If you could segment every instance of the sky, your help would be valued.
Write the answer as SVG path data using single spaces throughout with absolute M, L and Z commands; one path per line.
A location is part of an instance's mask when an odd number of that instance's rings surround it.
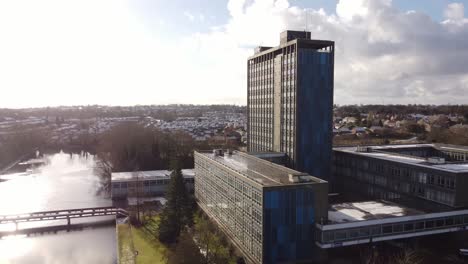
M 188 104 L 246 104 L 246 62 L 256 45 L 275 46 L 279 44 L 279 33 L 287 29 L 312 31 L 312 38 L 333 40 L 336 44 L 335 65 L 335 104 L 468 104 L 468 19 L 465 13 L 468 0 L 215 0 L 188 1 L 184 0 L 14 0 L 0 0 L 0 107 L 16 108 L 46 106 L 99 104 L 103 105 Z

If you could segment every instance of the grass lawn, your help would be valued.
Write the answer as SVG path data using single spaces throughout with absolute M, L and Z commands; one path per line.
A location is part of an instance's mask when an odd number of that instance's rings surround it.
M 165 263 L 164 258 L 165 251 L 167 250 L 166 246 L 162 244 L 150 233 L 142 227 L 143 228 L 132 228 L 133 241 L 135 248 L 138 252 L 136 259 L 138 264 L 142 264 Z
M 121 224 L 117 225 L 119 242 L 118 249 L 119 247 L 119 264 L 144 264 L 165 263 L 164 259 L 164 255 L 167 249 L 166 246 L 161 243 L 156 239 L 155 234 L 157 234 L 157 225 L 159 221 L 158 217 L 154 217 L 146 226 L 137 228 L 133 225 L 130 229 L 130 224 Z M 139 254 L 135 254 L 136 250 Z
M 119 264 L 134 264 L 134 254 L 132 237 L 130 231 L 130 226 L 127 224 L 118 224 L 117 227 L 118 240 L 119 260 Z

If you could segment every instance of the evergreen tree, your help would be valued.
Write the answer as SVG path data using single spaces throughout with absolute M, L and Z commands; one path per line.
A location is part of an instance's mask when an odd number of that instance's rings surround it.
M 179 240 L 172 250 L 168 250 L 166 254 L 167 262 L 169 264 L 205 264 L 204 257 L 201 253 L 199 248 L 194 241 L 191 235 L 186 231 L 182 231 L 181 236 L 180 234 Z
M 177 229 L 180 227 L 180 223 L 173 210 L 168 209 L 166 206 L 160 216 L 160 219 L 158 237 L 160 241 L 167 244 L 175 242 L 180 232 L 181 231 Z
M 187 190 L 186 189 L 184 179 L 179 164 L 175 159 L 171 164 L 172 169 L 171 178 L 166 195 L 166 199 L 167 201 L 160 217 L 161 220 L 159 230 L 159 240 L 164 243 L 175 243 L 183 228 L 187 225 L 191 225 L 192 220 L 192 202 Z

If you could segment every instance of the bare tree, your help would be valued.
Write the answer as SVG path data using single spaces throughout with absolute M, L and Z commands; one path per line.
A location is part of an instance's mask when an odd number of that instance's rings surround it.
M 391 262 L 391 263 L 402 264 L 419 264 L 423 262 L 423 259 L 420 254 L 418 254 L 415 250 L 409 249 L 404 249 L 403 252 L 395 256 Z
M 213 226 L 205 216 L 201 215 L 197 215 L 195 218 L 195 238 L 205 259 L 204 264 L 215 264 L 228 263 L 231 259 L 229 248 L 223 240 L 223 235 L 216 229 Z
M 111 163 L 107 156 L 108 156 L 108 154 L 102 153 L 100 153 L 96 162 L 96 164 L 94 168 L 95 174 L 99 177 L 100 183 L 100 185 L 98 189 L 98 194 L 104 193 L 105 194 L 109 195 L 111 190 L 111 182 L 112 172 L 113 168 Z

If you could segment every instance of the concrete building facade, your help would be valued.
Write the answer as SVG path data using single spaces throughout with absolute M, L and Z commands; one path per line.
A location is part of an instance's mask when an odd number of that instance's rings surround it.
M 330 177 L 332 137 L 332 129 L 334 58 L 334 41 L 310 40 L 310 32 L 296 31 L 286 31 L 280 34 L 280 45 L 276 47 L 258 47 L 255 54 L 248 59 L 247 65 L 248 83 L 248 152 L 282 152 L 287 154 L 287 162 L 288 166 L 326 180 Z
M 311 260 L 319 256 L 315 245 L 315 223 L 327 223 L 328 197 L 328 183 L 322 180 L 300 172 L 275 164 L 245 153 L 235 151 L 224 153 L 218 149 L 213 152 L 195 152 L 195 195 L 199 205 L 207 215 L 211 217 L 243 254 L 249 263 L 298 263 Z
M 111 198 L 115 200 L 118 199 L 125 199 L 129 197 L 134 197 L 138 196 L 143 197 L 152 197 L 164 195 L 169 185 L 171 177 L 171 171 L 167 170 L 156 170 L 152 171 L 119 172 L 113 172 L 111 176 Z M 186 187 L 189 192 L 193 192 L 194 186 L 194 169 L 183 169 L 182 174 L 186 183 Z
M 460 146 L 455 146 L 435 144 L 423 144 L 419 145 L 409 145 L 354 147 L 342 147 L 334 149 L 333 163 L 337 186 L 341 194 L 356 194 L 368 197 L 398 202 L 415 208 L 419 208 L 425 211 L 443 211 L 456 209 L 467 208 L 468 204 L 468 148 Z

